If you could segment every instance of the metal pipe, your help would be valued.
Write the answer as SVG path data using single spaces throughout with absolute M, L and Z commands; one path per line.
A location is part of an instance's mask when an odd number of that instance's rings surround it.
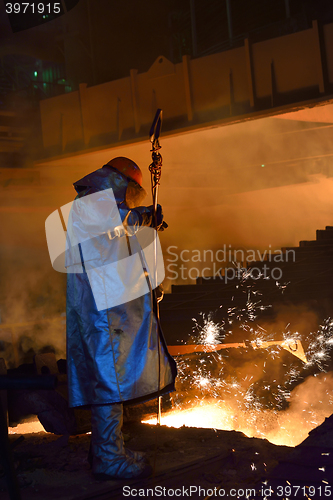
M 231 46 L 233 38 L 232 19 L 231 12 L 231 7 L 230 0 L 226 0 L 227 21 L 228 25 L 228 32 L 230 44 Z M 284 0 L 287 1 L 289 0 Z
M 96 83 L 96 72 L 95 59 L 94 52 L 93 35 L 91 19 L 91 11 L 90 0 L 86 0 L 87 10 L 88 27 L 89 37 L 90 51 L 91 65 L 92 73 L 93 85 L 97 84 Z
M 56 388 L 58 381 L 56 375 L 25 375 L 20 374 L 16 375 L 0 375 L 0 390 L 51 390 Z
M 285 7 L 286 17 L 288 20 L 291 16 L 290 13 L 290 7 L 289 0 L 285 0 Z
M 191 23 L 192 43 L 192 53 L 193 57 L 197 57 L 197 33 L 196 26 L 195 7 L 195 0 L 190 0 L 190 7 Z
M 8 434 L 7 421 L 3 407 L 0 398 L 0 462 L 5 473 L 9 496 L 10 500 L 21 500 L 21 496 L 20 489 L 18 481 L 16 474 L 12 452 L 10 444 L 8 440 Z

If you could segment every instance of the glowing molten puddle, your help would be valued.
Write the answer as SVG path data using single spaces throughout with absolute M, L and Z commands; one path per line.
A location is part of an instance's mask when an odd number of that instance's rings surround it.
M 226 404 L 213 402 L 208 403 L 200 403 L 198 406 L 181 410 L 175 410 L 162 414 L 161 419 L 161 424 L 170 427 L 179 428 L 183 426 L 187 427 L 210 428 L 229 431 L 234 430 L 244 433 L 247 437 L 254 437 L 266 439 L 276 445 L 295 446 L 301 443 L 308 436 L 308 432 L 321 423 L 325 417 L 317 415 L 317 419 L 309 415 L 304 415 L 305 418 L 301 423 L 292 412 L 284 411 L 279 413 L 272 410 L 263 410 L 256 412 L 247 412 L 235 411 Z M 152 425 L 156 425 L 157 420 L 154 416 L 141 422 Z
M 165 425 L 169 427 L 179 428 L 183 426 L 190 427 L 207 428 L 211 428 L 227 430 L 233 430 L 233 420 L 231 415 L 225 410 L 213 403 L 185 410 L 176 410 L 163 414 L 161 418 L 161 425 Z M 147 420 L 143 420 L 143 423 L 156 425 L 157 419 L 155 418 L 151 418 Z
M 30 420 L 13 427 L 9 427 L 8 430 L 8 434 L 26 434 L 33 433 L 46 432 L 44 428 L 37 418 L 32 418 L 34 419 L 28 419 Z

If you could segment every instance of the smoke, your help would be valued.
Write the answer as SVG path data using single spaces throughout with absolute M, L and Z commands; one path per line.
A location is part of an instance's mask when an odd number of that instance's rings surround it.
M 314 330 L 317 330 L 319 321 L 318 314 L 313 309 L 313 304 L 284 304 L 280 303 L 275 305 L 274 306 L 274 321 L 260 320 L 260 325 L 267 333 L 266 339 L 272 338 L 282 340 L 285 338 L 298 336 L 302 338 Z M 263 296 L 263 302 L 265 299 Z
M 160 199 L 169 228 L 161 237 L 163 248 L 168 259 L 167 249 L 171 245 L 177 245 L 179 254 L 184 250 L 211 250 L 215 253 L 225 245 L 232 248 L 249 249 L 262 251 L 298 246 L 300 240 L 313 240 L 316 236 L 316 230 L 333 224 L 333 185 L 331 163 L 332 148 L 329 128 L 275 118 L 267 118 L 259 120 L 201 131 L 165 139 L 164 167 L 161 180 Z M 200 274 L 207 264 L 193 260 L 188 263 L 179 260 L 177 264 L 197 268 Z M 178 274 L 178 282 L 170 272 L 169 277 L 173 284 L 185 282 Z M 186 282 L 193 282 L 190 277 L 186 275 Z
M 331 371 L 333 323 L 329 317 L 320 322 L 318 313 L 310 308 L 309 304 L 295 305 L 278 304 L 273 317 L 262 322 L 259 314 L 255 321 L 249 321 L 249 315 L 244 310 L 240 320 L 247 342 L 235 343 L 234 332 L 225 334 L 224 324 L 214 322 L 212 313 L 207 316 L 203 315 L 200 321 L 195 321 L 194 334 L 189 337 L 189 343 L 199 343 L 209 345 L 222 343 L 233 344 L 229 348 L 211 352 L 198 352 L 177 358 L 179 376 L 176 382 L 176 394 L 173 399 L 177 409 L 185 410 L 183 424 L 188 426 L 190 421 L 197 421 L 196 426 L 206 426 L 205 421 L 213 422 L 212 426 L 221 429 L 231 429 L 239 430 L 250 436 L 263 437 L 276 444 L 296 445 L 306 438 L 309 431 L 318 425 L 331 414 L 333 402 L 332 390 L 333 386 L 333 375 Z M 230 317 L 240 316 L 241 307 L 230 310 Z M 270 346 L 265 346 L 265 342 L 273 342 Z M 278 343 L 288 341 L 284 346 Z
M 65 357 L 65 326 L 66 294 L 66 276 L 53 271 L 49 260 L 41 250 L 34 248 L 22 248 L 11 246 L 9 253 L 3 247 L 0 272 L 2 286 L 6 293 L 2 295 L 1 306 L 0 341 L 0 356 L 5 359 L 7 368 L 12 368 L 22 363 L 31 363 L 35 354 L 43 352 L 54 352 L 57 358 Z
M 32 363 L 34 355 L 40 352 L 55 352 L 57 358 L 65 357 L 65 338 L 66 282 L 64 276 L 53 271 L 48 254 L 45 235 L 45 219 L 55 209 L 73 198 L 74 189 L 69 197 L 66 183 L 59 189 L 62 182 L 49 179 L 47 171 L 42 172 L 34 164 L 35 157 L 44 154 L 41 143 L 40 118 L 26 91 L 8 93 L 4 105 L 15 110 L 12 125 L 26 131 L 25 141 L 17 151 L 4 157 L 1 166 L 1 199 L 0 216 L 1 230 L 0 259 L 0 356 L 5 359 L 7 368 L 12 368 L 22 363 Z
M 322 373 L 315 376 L 310 376 L 300 385 L 295 388 L 291 393 L 289 399 L 289 405 L 287 409 L 280 411 L 275 411 L 264 409 L 255 412 L 253 411 L 246 414 L 235 407 L 234 402 L 229 402 L 234 410 L 238 426 L 238 430 L 242 431 L 249 435 L 257 437 L 263 437 L 275 444 L 279 445 L 283 444 L 291 446 L 295 446 L 307 438 L 309 432 L 323 422 L 327 416 L 328 417 L 332 414 L 333 408 L 333 398 L 332 394 L 333 386 L 333 376 L 331 373 L 327 374 Z
M 333 413 L 333 373 L 326 374 L 322 373 L 307 378 L 302 384 L 298 386 L 291 392 L 289 408 L 276 415 L 276 422 L 274 428 L 267 433 L 267 439 L 276 444 L 280 444 L 282 439 L 292 445 L 296 445 L 305 439 L 310 431 L 319 425 L 328 417 Z
M 225 385 L 229 381 L 218 381 L 202 377 L 202 383 L 188 392 L 186 400 L 181 401 L 176 399 L 176 405 L 173 411 L 165 415 L 165 420 L 161 424 L 180 426 L 210 427 L 225 430 L 235 430 L 240 431 L 251 437 L 258 437 L 267 439 L 271 442 L 278 445 L 296 446 L 307 438 L 309 432 L 320 424 L 333 413 L 333 375 L 321 373 L 307 378 L 303 383 L 295 388 L 288 396 L 289 404 L 285 409 L 280 410 L 269 408 L 259 403 L 248 409 L 244 403 L 248 395 L 245 389 L 240 387 L 235 380 L 229 382 L 230 389 L 217 397 L 203 396 L 199 391 L 211 384 L 215 386 L 218 391 L 218 386 Z M 273 391 L 270 386 L 269 391 Z
M 332 144 L 330 133 L 331 129 L 317 124 L 272 118 L 265 118 L 237 124 L 164 137 L 162 144 L 163 165 L 159 197 L 169 229 L 160 235 L 164 252 L 170 245 L 176 245 L 179 250 L 219 250 L 225 244 L 235 248 L 246 248 L 263 251 L 271 246 L 272 250 L 287 246 L 298 246 L 300 240 L 313 240 L 317 229 L 333 224 L 333 185 L 331 164 Z M 146 192 L 150 192 L 148 168 L 150 155 L 146 144 L 141 143 L 100 151 L 63 160 L 54 160 L 41 165 L 43 176 L 47 175 L 58 182 L 61 174 L 64 182 L 63 187 L 102 165 L 113 157 L 124 155 L 133 159 L 142 168 Z M 144 203 L 151 204 L 149 195 Z M 192 263 L 200 269 L 200 263 Z
M 287 246 L 297 246 L 300 239 L 315 239 L 315 230 L 333 224 L 333 184 L 330 160 L 332 151 L 330 129 L 321 125 L 274 118 L 265 118 L 244 123 L 164 137 L 162 145 L 163 165 L 159 200 L 169 227 L 160 237 L 165 256 L 170 245 L 176 245 L 178 255 L 184 250 L 211 250 L 214 254 L 225 245 L 237 248 L 265 251 L 269 246 L 272 250 Z M 30 184 L 22 178 L 18 187 L 11 182 L 3 191 L 1 221 L 4 236 L 1 252 L 1 299 L 0 310 L 2 323 L 35 321 L 60 316 L 65 310 L 65 288 L 63 278 L 51 270 L 46 246 L 44 225 L 46 217 L 55 209 L 73 199 L 72 182 L 102 165 L 112 157 L 125 155 L 137 162 L 144 172 L 144 186 L 149 193 L 149 176 L 146 168 L 150 162 L 149 146 L 140 143 L 78 155 L 70 158 L 47 161 L 34 167 L 40 181 Z M 31 358 L 29 353 L 50 345 L 64 356 L 63 335 L 50 323 L 40 323 L 40 328 L 28 327 L 24 330 L 0 332 L 0 340 L 16 334 L 19 339 L 23 336 L 33 339 L 36 344 L 29 348 L 26 342 L 22 342 L 22 350 Z M 193 282 L 192 277 L 173 279 L 167 271 L 166 290 L 174 283 Z M 199 274 L 208 264 L 204 262 L 191 261 L 184 266 L 197 268 Z M 280 332 L 290 320 L 286 317 L 276 329 Z M 39 151 L 40 144 L 34 143 L 34 152 Z M 302 313 L 304 322 L 313 320 Z M 29 156 L 26 165 L 33 166 Z M 152 202 L 147 198 L 144 202 L 148 205 Z M 179 258 L 176 266 L 183 264 Z

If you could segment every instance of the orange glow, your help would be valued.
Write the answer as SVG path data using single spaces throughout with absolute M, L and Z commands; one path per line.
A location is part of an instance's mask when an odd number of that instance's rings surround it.
M 262 410 L 255 412 L 246 412 L 236 411 L 227 403 L 217 403 L 213 400 L 210 402 L 202 402 L 197 406 L 181 410 L 176 409 L 172 411 L 162 414 L 161 420 L 161 424 L 170 427 L 179 428 L 183 426 L 187 427 L 210 428 L 228 431 L 233 430 L 243 432 L 246 436 L 266 439 L 275 445 L 296 446 L 308 437 L 308 432 L 321 423 L 325 418 L 311 419 L 311 422 L 299 422 L 292 413 L 284 412 L 278 413 L 271 410 Z M 156 416 L 142 421 L 144 424 L 156 425 Z
M 8 430 L 8 434 L 22 434 L 37 433 L 42 432 L 46 433 L 45 429 L 37 418 L 33 418 L 28 421 L 21 423 L 14 427 L 9 427 Z

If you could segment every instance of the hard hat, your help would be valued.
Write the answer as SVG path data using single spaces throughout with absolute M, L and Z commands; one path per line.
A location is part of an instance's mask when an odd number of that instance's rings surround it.
M 142 173 L 138 165 L 133 161 L 125 157 L 116 157 L 108 162 L 106 165 L 110 166 L 116 169 L 127 177 L 133 180 L 137 183 L 142 187 Z

